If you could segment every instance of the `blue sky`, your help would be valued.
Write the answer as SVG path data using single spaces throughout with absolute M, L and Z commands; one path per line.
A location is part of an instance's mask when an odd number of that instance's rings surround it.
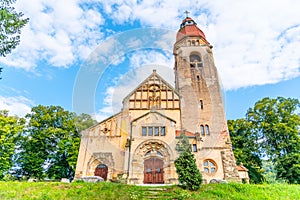
M 25 0 L 17 0 L 16 8 L 30 18 L 29 24 L 22 30 L 21 43 L 9 56 L 0 59 L 0 63 L 4 68 L 0 85 L 0 109 L 7 109 L 12 114 L 22 116 L 29 112 L 31 107 L 39 104 L 46 105 L 60 105 L 70 111 L 85 111 L 93 115 L 99 120 L 103 119 L 120 110 L 122 103 L 122 99 L 155 69 L 164 78 L 172 85 L 174 81 L 172 46 L 175 40 L 175 35 L 184 16 L 184 10 L 190 11 L 190 16 L 197 22 L 198 26 L 205 34 L 208 41 L 213 45 L 214 58 L 222 81 L 227 118 L 232 119 L 240 118 L 244 116 L 248 108 L 253 106 L 256 101 L 264 97 L 275 97 L 280 96 L 296 98 L 300 99 L 299 87 L 300 83 L 300 14 L 298 10 L 300 2 L 295 0 L 279 1 L 242 1 L 226 0 L 221 2 L 206 0 L 201 1 L 171 0 L 160 1 L 86 0 L 67 0 L 61 1 L 39 0 L 31 0 L 30 4 Z

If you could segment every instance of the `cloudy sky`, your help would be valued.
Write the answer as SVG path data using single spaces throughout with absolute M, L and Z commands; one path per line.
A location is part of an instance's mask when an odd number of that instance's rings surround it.
M 185 17 L 184 11 L 188 10 L 200 29 L 205 33 L 207 39 L 213 46 L 215 62 L 222 80 L 227 117 L 233 119 L 243 117 L 247 109 L 253 106 L 256 101 L 267 96 L 274 97 L 278 96 L 291 97 L 300 99 L 299 87 L 300 83 L 300 1 L 294 0 L 283 1 L 279 0 L 247 0 L 243 1 L 229 0 L 220 1 L 202 0 L 168 0 L 162 1 L 130 0 L 126 1 L 118 0 L 66 0 L 62 1 L 44 0 L 17 0 L 15 7 L 31 20 L 22 31 L 20 45 L 8 56 L 0 59 L 0 64 L 4 68 L 0 85 L 0 109 L 7 109 L 12 114 L 23 116 L 30 111 L 31 107 L 39 104 L 46 105 L 60 105 L 69 111 L 88 112 L 96 116 L 100 120 L 120 110 L 122 99 L 156 68 L 158 73 L 172 85 L 174 81 L 172 46 L 175 40 L 175 35 L 181 22 Z

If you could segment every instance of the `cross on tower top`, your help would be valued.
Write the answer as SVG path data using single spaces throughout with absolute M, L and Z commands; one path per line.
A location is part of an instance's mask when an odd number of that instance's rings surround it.
M 185 16 L 188 17 L 188 14 L 191 12 L 188 11 L 183 12 L 187 15 Z

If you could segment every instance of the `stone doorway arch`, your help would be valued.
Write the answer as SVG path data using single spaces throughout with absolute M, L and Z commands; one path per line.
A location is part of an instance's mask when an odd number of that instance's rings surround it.
M 165 183 L 169 183 L 170 179 L 174 178 L 174 174 L 176 173 L 174 163 L 174 158 L 173 153 L 170 147 L 165 142 L 155 139 L 151 139 L 153 140 L 148 140 L 140 143 L 134 151 L 131 165 L 132 167 L 130 173 L 130 177 L 131 183 L 138 184 L 149 183 L 147 184 Z

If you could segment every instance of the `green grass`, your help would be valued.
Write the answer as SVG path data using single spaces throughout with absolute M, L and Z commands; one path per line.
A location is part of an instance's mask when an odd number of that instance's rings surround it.
M 55 199 L 80 199 L 119 199 L 123 200 L 132 199 L 146 199 L 152 196 L 156 196 L 159 199 L 214 199 L 246 200 L 253 199 L 263 200 L 268 199 L 272 200 L 291 199 L 300 199 L 300 185 L 277 184 L 267 185 L 268 184 L 260 185 L 236 184 L 214 184 L 202 185 L 198 191 L 194 192 L 187 191 L 175 186 L 169 186 L 163 187 L 163 190 L 154 190 L 148 187 L 137 186 L 111 183 L 70 183 L 72 184 L 64 183 L 42 182 L 33 183 L 23 182 L 0 182 L 0 199 L 42 199 L 46 200 Z

